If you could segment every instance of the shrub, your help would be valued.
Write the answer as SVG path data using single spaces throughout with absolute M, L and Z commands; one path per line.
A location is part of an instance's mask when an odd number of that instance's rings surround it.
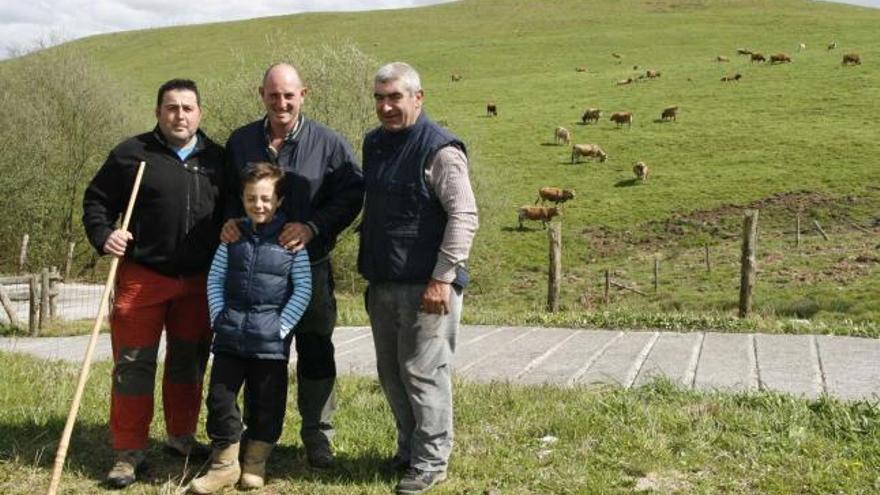
M 28 255 L 30 268 L 37 269 L 51 264 L 60 265 L 66 254 L 68 242 L 77 241 L 80 255 L 91 258 L 91 249 L 87 244 L 80 222 L 83 189 L 113 146 L 130 131 L 131 109 L 126 106 L 129 99 L 88 56 L 71 48 L 58 48 L 39 52 L 0 65 L 0 154 L 0 195 L 4 200 L 0 205 L 0 250 L 7 254 L 0 259 L 0 271 L 16 270 L 21 238 L 27 232 L 30 236 Z

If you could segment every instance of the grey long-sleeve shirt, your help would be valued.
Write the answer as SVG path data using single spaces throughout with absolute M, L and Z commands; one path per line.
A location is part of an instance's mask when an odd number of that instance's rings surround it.
M 436 280 L 449 283 L 455 279 L 455 268 L 467 260 L 478 225 L 477 207 L 468 174 L 468 163 L 466 155 L 453 145 L 439 150 L 425 169 L 425 181 L 440 201 L 448 216 L 444 234 L 432 276 Z

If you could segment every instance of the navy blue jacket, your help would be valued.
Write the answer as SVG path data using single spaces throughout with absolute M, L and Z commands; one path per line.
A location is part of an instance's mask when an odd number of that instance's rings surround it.
M 257 162 L 270 162 L 280 166 L 285 172 L 286 189 L 283 209 L 290 221 L 307 223 L 311 222 L 318 228 L 318 234 L 308 245 L 310 258 L 314 261 L 324 260 L 335 245 L 337 236 L 354 221 L 362 207 L 364 191 L 363 176 L 349 144 L 336 132 L 310 119 L 303 118 L 300 129 L 292 142 L 285 143 L 276 161 L 268 151 L 263 118 L 235 130 L 227 141 L 226 165 L 227 169 L 226 218 L 236 218 L 244 215 L 241 200 L 240 174 L 251 164 Z
M 282 339 L 280 314 L 291 295 L 293 288 L 289 277 L 295 254 L 284 249 L 276 241 L 285 221 L 284 215 L 277 214 L 270 223 L 258 226 L 257 231 L 253 231 L 248 221 L 240 240 L 228 245 L 228 264 L 224 289 L 226 305 L 214 321 L 213 352 L 230 354 L 250 358 L 288 360 L 293 331 Z

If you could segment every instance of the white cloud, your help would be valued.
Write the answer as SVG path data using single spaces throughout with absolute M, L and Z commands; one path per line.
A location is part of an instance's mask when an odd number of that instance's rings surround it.
M 176 0 L 10 0 L 5 0 L 0 7 L 0 59 L 8 54 L 30 49 L 40 45 L 52 44 L 96 34 L 172 25 L 193 24 L 315 11 L 338 11 L 371 10 L 409 7 L 440 3 L 451 0 L 368 0 L 357 2 L 346 0 L 207 0 L 199 2 L 180 2 Z

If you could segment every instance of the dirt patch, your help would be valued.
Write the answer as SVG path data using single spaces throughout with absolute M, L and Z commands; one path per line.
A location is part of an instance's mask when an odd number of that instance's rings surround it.
M 655 472 L 648 473 L 636 480 L 634 489 L 636 492 L 647 491 L 665 494 L 684 493 L 689 493 L 691 489 L 691 485 L 687 479 L 685 474 L 675 471 L 670 471 L 661 473 Z

